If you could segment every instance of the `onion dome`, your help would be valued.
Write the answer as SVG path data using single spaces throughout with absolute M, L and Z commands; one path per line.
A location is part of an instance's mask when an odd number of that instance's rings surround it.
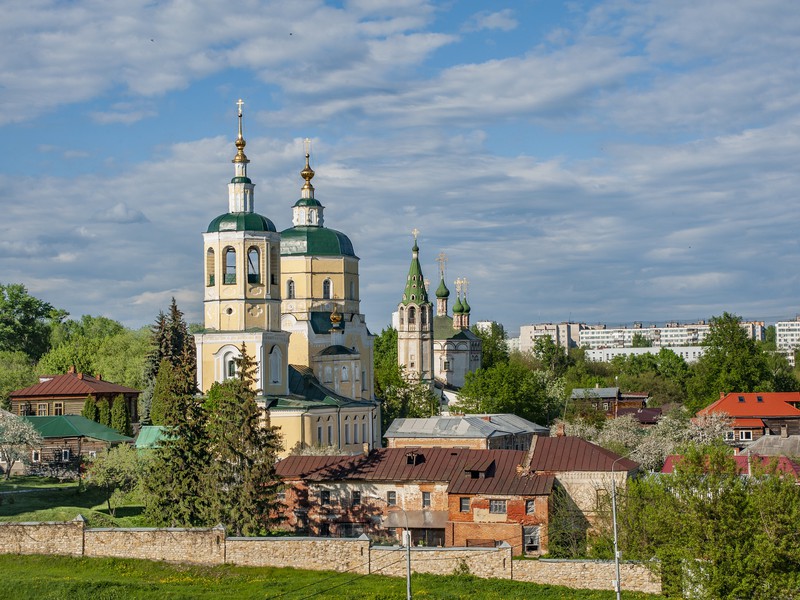
M 443 278 L 442 278 L 438 287 L 435 293 L 436 297 L 441 299 L 448 298 L 450 294 L 450 292 L 445 283 Z
M 461 302 L 460 298 L 457 298 L 455 303 L 453 307 L 453 313 L 456 314 L 461 314 L 464 312 L 464 308 Z

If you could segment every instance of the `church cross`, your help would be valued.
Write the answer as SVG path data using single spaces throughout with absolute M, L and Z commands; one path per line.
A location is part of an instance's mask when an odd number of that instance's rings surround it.
M 238 114 L 241 118 L 242 114 L 242 107 L 244 103 L 242 99 L 240 98 L 237 102 L 238 110 Z
M 447 256 L 444 252 L 440 252 L 436 259 L 436 262 L 439 263 L 440 276 L 443 279 L 445 275 L 445 267 L 448 260 Z

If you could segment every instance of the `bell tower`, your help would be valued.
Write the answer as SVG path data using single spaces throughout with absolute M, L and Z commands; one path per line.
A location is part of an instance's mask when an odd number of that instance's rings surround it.
M 419 260 L 419 248 L 416 241 L 419 231 L 415 229 L 412 233 L 414 237 L 414 243 L 412 249 L 412 258 L 402 299 L 398 307 L 398 363 L 405 368 L 405 376 L 421 381 L 434 382 L 433 342 L 434 334 L 433 306 L 428 298 L 426 286 Z

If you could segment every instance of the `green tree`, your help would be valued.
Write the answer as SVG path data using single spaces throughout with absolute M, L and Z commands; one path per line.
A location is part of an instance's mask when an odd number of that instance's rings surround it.
M 38 360 L 48 349 L 50 344 L 50 333 L 51 325 L 66 317 L 66 312 L 55 310 L 52 305 L 28 294 L 27 290 L 23 284 L 0 284 L 0 351 L 20 351 L 25 353 L 34 360 Z
M 545 369 L 553 373 L 558 377 L 562 377 L 565 373 L 570 363 L 570 359 L 565 349 L 555 344 L 551 337 L 548 335 L 537 338 L 534 343 L 532 353 L 538 367 Z
M 0 408 L 10 409 L 10 393 L 12 392 L 36 384 L 37 380 L 32 359 L 26 353 L 19 351 L 0 351 Z
M 490 368 L 482 368 L 475 372 L 467 374 L 465 384 L 461 389 L 459 406 L 467 413 L 510 413 L 538 423 L 548 423 L 548 399 L 547 390 L 541 378 L 523 364 L 516 361 L 497 364 Z
M 150 421 L 155 425 L 166 425 L 176 421 L 178 417 L 174 414 L 181 404 L 182 396 L 187 395 L 184 386 L 176 369 L 168 359 L 164 358 L 158 372 L 153 391 L 153 397 L 150 412 Z
M 146 327 L 138 330 L 130 330 L 126 329 L 119 333 L 103 339 L 97 350 L 94 360 L 94 372 L 102 374 L 103 379 L 138 390 L 142 390 L 145 384 L 144 379 L 145 362 L 150 348 L 148 333 Z
M 652 347 L 652 340 L 642 333 L 638 332 L 633 334 L 631 344 L 632 347 L 637 348 Z
M 111 427 L 111 407 L 107 398 L 99 398 L 97 401 L 97 422 L 108 427 Z
M 86 481 L 88 485 L 104 489 L 108 510 L 112 516 L 116 516 L 116 510 L 118 506 L 131 498 L 142 486 L 147 469 L 147 456 L 139 453 L 130 444 L 120 444 L 100 454 L 88 465 Z
M 70 368 L 74 366 L 77 373 L 96 374 L 95 357 L 103 340 L 99 338 L 90 338 L 78 333 L 59 345 L 52 348 L 42 357 L 37 366 L 37 370 L 40 375 L 50 375 L 67 373 Z
M 210 521 L 223 524 L 234 536 L 264 534 L 270 523 L 270 517 L 277 505 L 276 493 L 279 482 L 275 474 L 274 464 L 281 446 L 280 437 L 276 429 L 270 426 L 265 409 L 259 408 L 256 402 L 256 363 L 247 353 L 244 343 L 241 349 L 241 358 L 237 360 L 237 377 L 214 384 L 215 410 L 209 414 L 208 424 L 209 446 L 212 459 L 210 467 L 209 504 Z
M 482 367 L 487 369 L 501 363 L 507 363 L 509 359 L 509 353 L 507 343 L 507 335 L 503 326 L 496 322 L 492 321 L 488 331 L 484 329 L 480 328 L 476 325 L 471 328 L 472 333 L 478 336 L 482 341 Z
M 81 414 L 84 417 L 95 422 L 99 422 L 99 415 L 98 408 L 96 400 L 94 396 L 90 394 L 86 398 Z
M 121 434 L 130 436 L 132 432 L 131 428 L 130 417 L 124 397 L 120 394 L 113 399 L 110 418 L 110 426 Z
M 740 325 L 741 318 L 726 312 L 722 316 L 712 318 L 709 332 L 704 340 L 705 351 L 696 364 L 691 378 L 688 382 L 689 401 L 687 406 L 694 413 L 719 398 L 720 392 L 790 391 L 798 389 L 798 381 L 791 375 L 781 370 L 780 377 L 771 372 L 767 356 L 762 347 L 749 337 Z

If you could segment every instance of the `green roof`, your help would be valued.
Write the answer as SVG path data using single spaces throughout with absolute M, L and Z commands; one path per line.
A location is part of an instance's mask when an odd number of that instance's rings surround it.
M 345 234 L 330 228 L 315 226 L 295 226 L 281 232 L 281 256 L 290 256 L 308 255 L 317 256 L 351 256 L 356 257 L 352 243 Z
M 30 422 L 40 435 L 44 438 L 75 437 L 84 437 L 96 439 L 108 442 L 134 442 L 133 438 L 119 434 L 116 430 L 90 420 L 80 415 L 62 415 L 58 416 L 30 416 L 22 417 Z
M 450 292 L 445 283 L 443 278 L 442 278 L 438 287 L 436 291 L 436 298 L 449 298 Z
M 138 449 L 151 449 L 158 448 L 162 440 L 166 439 L 165 428 L 161 426 L 142 426 L 136 439 L 135 446 Z
M 322 207 L 322 205 L 319 201 L 314 198 L 300 198 L 294 205 L 294 207 L 313 206 L 318 207 Z
M 434 340 L 475 340 L 480 338 L 468 329 L 459 330 L 453 327 L 453 319 L 448 316 L 435 316 L 433 320 L 434 322 Z
M 463 313 L 464 309 L 462 304 L 460 298 L 457 297 L 456 301 L 454 304 L 453 309 L 453 313 L 455 314 L 459 314 Z
M 407 277 L 407 280 L 401 303 L 405 305 L 413 303 L 419 305 L 428 304 L 429 302 L 421 267 L 418 256 L 418 247 L 415 239 L 412 251 L 412 258 Z
M 295 397 L 270 397 L 268 401 L 268 408 L 311 408 L 315 406 L 340 406 L 371 405 L 375 402 L 353 400 L 338 394 L 318 381 L 311 368 L 300 365 L 289 365 L 289 392 Z
M 225 213 L 215 218 L 208 226 L 207 232 L 236 231 L 266 231 L 275 232 L 277 231 L 273 223 L 267 218 L 256 213 L 246 212 L 240 212 L 238 213 Z

